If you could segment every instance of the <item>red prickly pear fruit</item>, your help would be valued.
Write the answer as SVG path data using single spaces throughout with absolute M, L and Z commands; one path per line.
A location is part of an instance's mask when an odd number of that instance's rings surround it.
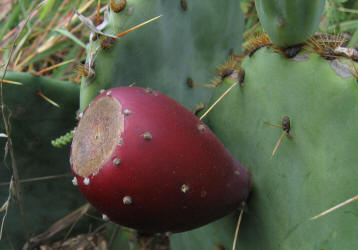
M 73 181 L 92 205 L 116 223 L 145 232 L 179 232 L 189 230 L 203 225 L 225 216 L 239 206 L 248 196 L 250 189 L 250 176 L 247 170 L 236 161 L 208 127 L 180 104 L 166 96 L 155 91 L 134 87 L 122 87 L 107 90 L 94 99 L 84 112 L 74 134 L 71 150 L 71 166 L 74 177 Z

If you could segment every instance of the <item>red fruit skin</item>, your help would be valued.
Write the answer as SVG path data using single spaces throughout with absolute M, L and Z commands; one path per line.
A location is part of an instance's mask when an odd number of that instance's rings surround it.
M 96 97 L 84 113 L 83 117 L 94 102 L 102 98 L 110 97 L 118 100 L 122 106 L 122 111 L 127 109 L 132 112 L 124 117 L 123 145 L 117 146 L 111 157 L 105 162 L 96 175 L 89 174 L 89 185 L 84 185 L 84 178 L 76 173 L 73 162 L 71 165 L 72 171 L 77 180 L 77 184 L 81 192 L 94 207 L 106 215 L 113 221 L 119 224 L 145 232 L 180 232 L 192 229 L 209 223 L 226 215 L 239 207 L 243 201 L 247 199 L 250 189 L 250 176 L 247 170 L 236 161 L 208 127 L 189 111 L 172 99 L 155 91 L 149 93 L 146 89 L 134 87 L 122 87 L 109 90 Z M 148 131 L 152 136 L 152 140 L 145 140 L 142 135 Z M 123 197 L 131 197 L 131 204 L 124 204 Z M 119 158 L 121 162 L 118 167 L 113 164 L 114 158 Z

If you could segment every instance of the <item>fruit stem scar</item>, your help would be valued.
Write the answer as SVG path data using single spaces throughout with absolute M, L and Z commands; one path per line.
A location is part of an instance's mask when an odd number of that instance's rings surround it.
M 113 162 L 112 156 L 120 142 L 120 139 L 124 130 L 124 116 L 120 102 L 116 98 L 104 95 L 97 100 L 84 112 L 75 132 L 72 144 L 72 164 L 74 172 L 78 175 L 84 178 L 98 172 L 107 161 Z

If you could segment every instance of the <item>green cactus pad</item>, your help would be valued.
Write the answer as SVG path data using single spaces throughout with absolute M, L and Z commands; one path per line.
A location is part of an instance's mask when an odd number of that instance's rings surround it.
M 207 225 L 194 230 L 182 233 L 173 234 L 170 239 L 171 243 L 171 250 L 182 250 L 186 249 L 205 250 L 211 249 L 215 250 L 224 249 L 231 249 L 234 239 L 235 228 L 237 221 L 237 217 L 234 213 L 219 220 Z
M 186 83 L 190 77 L 194 83 L 203 84 L 209 83 L 212 78 L 217 66 L 223 63 L 227 60 L 229 53 L 239 53 L 241 49 L 241 44 L 243 29 L 243 17 L 238 0 L 230 0 L 224 4 L 215 0 L 206 1 L 204 5 L 201 1 L 185 0 L 170 1 L 148 0 L 133 0 L 127 2 L 125 9 L 119 13 L 109 12 L 109 24 L 106 29 L 106 33 L 118 34 L 138 24 L 160 15 L 161 18 L 138 29 L 120 38 L 111 49 L 109 43 L 103 43 L 95 62 L 95 77 L 93 81 L 89 81 L 89 87 L 84 86 L 87 79 L 83 79 L 81 94 L 81 109 L 83 110 L 90 100 L 95 97 L 100 89 L 118 86 L 127 86 L 131 84 L 142 87 L 150 87 L 175 99 L 191 110 L 194 110 L 199 103 L 207 103 L 212 93 L 212 89 L 199 87 L 190 88 Z M 96 41 L 94 47 L 99 46 L 100 42 Z
M 244 88 L 235 87 L 213 110 L 209 115 L 208 122 L 210 126 L 235 157 L 246 167 L 250 169 L 253 177 L 253 191 L 240 229 L 238 245 L 240 249 L 255 250 L 318 249 L 355 249 L 358 244 L 356 233 L 358 229 L 358 203 L 352 203 L 316 220 L 309 220 L 314 216 L 358 194 L 357 186 L 358 180 L 358 155 L 356 151 L 358 146 L 358 86 L 355 78 L 349 75 L 349 71 L 336 61 L 328 61 L 317 55 L 300 55 L 292 59 L 287 59 L 267 48 L 262 48 L 251 57 L 244 60 L 242 65 L 246 72 Z M 284 116 L 290 117 L 290 134 L 292 138 L 285 136 L 273 157 L 271 156 L 275 146 L 284 131 L 280 128 L 268 124 L 280 125 Z M 212 101 L 216 100 L 233 82 L 228 79 L 217 88 Z M 352 62 L 348 61 L 346 67 L 354 70 Z
M 319 24 L 321 20 L 325 3 L 325 0 L 255 0 L 257 12 L 264 29 L 276 46 L 285 47 L 296 45 L 310 38 L 318 28 Z
M 79 86 L 73 83 L 55 80 L 26 73 L 14 72 L 7 72 L 5 79 L 20 82 L 23 86 L 4 84 L 4 100 L 7 113 L 10 117 L 9 122 L 15 157 L 20 180 L 52 176 L 59 176 L 59 178 L 39 181 L 29 180 L 21 184 L 29 232 L 31 237 L 43 232 L 53 223 L 62 218 L 85 203 L 81 195 L 71 183 L 71 174 L 68 160 L 69 148 L 57 149 L 51 145 L 51 139 L 65 133 L 75 126 L 75 113 L 78 107 Z M 4 226 L 3 238 L 0 242 L 0 249 L 21 249 L 25 241 L 24 229 L 20 211 L 16 202 L 12 198 Z M 7 155 L 7 165 L 1 159 L 0 170 L 0 195 L 1 207 L 8 197 L 9 187 L 8 182 L 11 176 L 11 170 L 10 155 Z M 39 95 L 39 91 L 58 104 L 59 108 L 49 103 Z M 4 156 L 6 138 L 0 138 L 1 155 Z M 0 133 L 6 133 L 2 121 L 1 121 Z M 5 213 L 1 212 L 1 218 Z

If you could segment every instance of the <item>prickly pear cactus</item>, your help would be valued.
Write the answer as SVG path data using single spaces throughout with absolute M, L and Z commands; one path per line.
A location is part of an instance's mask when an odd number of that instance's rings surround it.
M 358 221 L 357 217 L 358 203 L 350 204 L 317 219 L 310 218 L 358 194 L 355 188 L 358 181 L 357 165 L 358 157 L 356 151 L 358 140 L 358 105 L 357 101 L 358 91 L 356 66 L 352 59 L 356 59 L 353 50 L 343 49 L 340 38 L 326 39 L 321 37 L 308 42 L 307 49 L 291 59 L 286 58 L 279 50 L 263 47 L 244 59 L 241 65 L 245 72 L 243 85 L 234 87 L 209 114 L 207 121 L 209 125 L 231 152 L 243 165 L 251 170 L 253 181 L 253 188 L 239 233 L 238 246 L 242 249 L 254 250 L 265 249 L 269 250 L 300 249 L 355 249 L 358 244 L 356 233 L 358 229 Z M 214 101 L 236 82 L 237 75 L 232 74 L 216 88 L 212 101 Z
M 70 176 L 66 176 L 66 173 L 70 174 L 68 167 L 68 154 L 69 148 L 56 149 L 51 144 L 51 139 L 65 133 L 75 126 L 75 113 L 78 107 L 79 86 L 72 83 L 34 76 L 27 73 L 7 72 L 5 79 L 20 82 L 22 86 L 4 84 L 4 97 L 6 114 L 9 114 L 9 122 L 16 163 L 21 180 L 32 179 L 21 184 L 24 201 L 24 207 L 27 218 L 28 232 L 30 236 L 34 236 L 42 232 L 53 223 L 82 205 L 85 201 L 72 185 Z M 3 238 L 0 242 L 0 249 L 21 249 L 25 241 L 24 229 L 20 211 L 16 202 L 12 198 L 4 224 Z M 7 165 L 1 159 L 0 170 L 0 181 L 2 185 L 0 195 L 1 205 L 5 202 L 9 195 L 8 182 L 12 174 L 10 156 L 9 154 L 6 159 Z M 36 181 L 32 178 L 55 176 L 60 178 Z M 48 97 L 57 103 L 59 107 L 53 105 L 45 100 L 41 95 Z M 4 151 L 6 138 L 0 138 L 0 148 Z M 2 122 L 1 122 L 0 133 L 6 133 Z M 3 210 L 0 216 L 4 216 Z
M 88 55 L 87 66 L 90 64 L 95 72 L 88 77 L 83 79 L 81 93 L 81 110 L 98 94 L 99 90 L 117 86 L 127 86 L 131 84 L 138 86 L 152 88 L 175 99 L 191 110 L 197 108 L 200 103 L 206 103 L 211 95 L 213 89 L 192 87 L 192 85 L 209 83 L 216 66 L 224 62 L 230 53 L 239 53 L 241 49 L 241 43 L 243 27 L 243 18 L 239 1 L 231 0 L 223 4 L 219 1 L 214 0 L 206 1 L 204 5 L 201 1 L 185 0 L 164 1 L 156 0 L 128 0 L 124 9 L 117 13 L 113 10 L 115 6 L 126 1 L 112 1 L 108 16 L 108 23 L 104 31 L 111 34 L 118 34 L 132 27 L 157 16 L 162 15 L 159 19 L 140 28 L 116 40 L 102 37 L 93 42 L 92 52 Z M 94 64 L 90 63 L 91 53 Z
M 259 18 L 265 30 L 276 45 L 282 47 L 286 47 L 298 44 L 308 39 L 317 30 L 322 17 L 325 1 L 326 0 L 255 0 L 256 7 Z

